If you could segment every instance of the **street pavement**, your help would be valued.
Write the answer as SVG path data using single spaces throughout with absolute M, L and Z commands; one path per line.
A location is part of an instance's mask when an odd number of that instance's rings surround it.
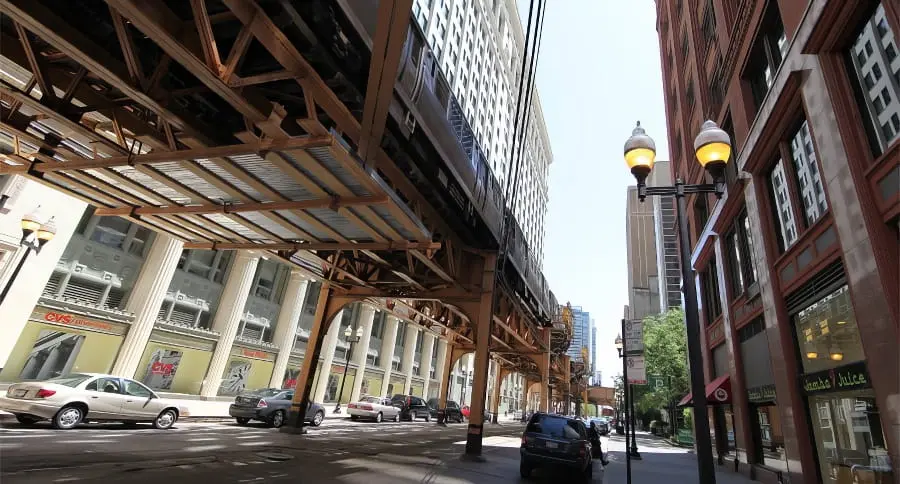
M 695 484 L 699 482 L 696 457 L 693 450 L 674 446 L 663 440 L 643 432 L 637 432 L 638 451 L 643 459 L 632 461 L 632 484 Z M 624 436 L 613 435 L 604 447 L 610 450 L 610 465 L 606 467 L 603 484 L 627 483 Z M 744 476 L 727 470 L 723 467 L 718 467 L 716 474 L 717 484 L 750 484 L 756 482 Z
M 5 484 L 81 483 L 88 482 L 143 484 L 167 484 L 194 483 L 205 480 L 218 483 L 363 483 L 502 484 L 523 482 L 518 472 L 521 423 L 509 421 L 485 425 L 483 456 L 487 462 L 471 462 L 460 459 L 464 449 L 466 424 L 454 424 L 444 427 L 422 422 L 380 423 L 355 422 L 344 419 L 330 419 L 302 436 L 285 434 L 261 425 L 239 426 L 232 422 L 180 422 L 170 431 L 159 431 L 147 426 L 128 428 L 118 424 L 82 426 L 70 431 L 56 431 L 43 424 L 28 429 L 11 423 L 0 428 L 0 480 Z M 674 447 L 652 436 L 639 434 L 639 447 L 644 460 L 633 462 L 633 483 L 696 484 L 696 460 L 690 450 Z M 595 461 L 593 484 L 625 484 L 624 438 L 603 439 L 603 449 L 609 452 L 610 465 L 605 470 Z M 576 477 L 539 469 L 529 482 L 541 483 L 576 482 Z M 723 471 L 717 480 L 721 484 L 750 484 L 748 479 Z

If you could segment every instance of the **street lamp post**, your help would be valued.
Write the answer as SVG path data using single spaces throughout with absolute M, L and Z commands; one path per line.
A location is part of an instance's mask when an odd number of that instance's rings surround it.
M 38 223 L 38 218 L 36 213 L 31 213 L 24 216 L 21 220 L 22 237 L 20 241 L 20 246 L 26 247 L 25 252 L 18 262 L 14 270 L 0 294 L 0 305 L 4 302 L 13 283 L 17 277 L 30 253 L 32 250 L 37 254 L 39 254 L 43 246 L 51 240 L 56 234 L 56 227 L 52 218 L 45 224 Z
M 341 413 L 341 398 L 344 388 L 350 360 L 354 344 L 359 342 L 362 337 L 363 333 L 362 327 L 357 328 L 355 335 L 350 325 L 349 324 L 344 331 L 344 336 L 345 340 L 349 345 L 345 358 L 345 365 L 340 390 L 337 399 L 337 403 L 332 413 Z
M 626 444 L 627 453 L 631 459 L 638 460 L 642 459 L 636 444 L 636 420 L 634 406 L 634 386 L 628 382 L 627 371 L 627 344 L 619 335 L 616 340 L 616 347 L 623 362 L 623 392 L 626 396 L 626 406 L 627 416 L 626 421 L 629 423 L 631 435 L 631 442 L 630 447 Z M 625 332 L 625 322 L 624 318 L 621 323 L 621 328 L 623 335 Z M 626 427 L 626 436 L 629 430 Z
M 625 342 L 620 333 L 615 340 L 615 346 L 618 352 L 619 357 L 622 361 L 623 376 L 622 377 L 622 388 L 623 402 L 622 415 L 624 419 L 626 466 L 626 480 L 627 484 L 631 484 L 632 480 L 631 464 L 632 452 L 629 443 L 629 426 L 628 403 L 629 399 L 628 388 L 627 363 Z M 622 334 L 624 334 L 624 319 L 623 321 Z M 633 427 L 633 420 L 631 423 Z
M 730 136 L 710 120 L 703 123 L 694 144 L 696 158 L 713 178 L 713 184 L 686 184 L 679 177 L 673 186 L 661 187 L 647 187 L 645 182 L 653 167 L 655 160 L 655 143 L 638 123 L 624 147 L 624 159 L 637 181 L 639 198 L 642 203 L 647 196 L 674 196 L 677 201 L 676 215 L 678 224 L 688 349 L 694 417 L 695 437 L 700 484 L 715 484 L 716 480 L 709 426 L 701 343 L 699 313 L 691 255 L 690 237 L 686 217 L 686 194 L 714 194 L 719 198 L 724 194 L 726 186 L 724 172 L 732 150 Z

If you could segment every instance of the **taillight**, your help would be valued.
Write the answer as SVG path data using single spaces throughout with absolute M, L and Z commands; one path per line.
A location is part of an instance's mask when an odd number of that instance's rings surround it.
M 40 389 L 36 394 L 36 398 L 46 398 L 55 395 L 56 391 L 54 390 L 44 389 Z
M 584 442 L 582 442 L 579 451 L 579 456 L 582 457 L 586 455 L 586 447 L 588 445 Z
M 406 406 L 408 407 L 411 406 L 411 397 L 408 397 L 406 402 Z
M 527 437 L 524 435 L 522 435 L 521 440 L 521 445 L 522 447 L 526 447 L 528 442 L 527 441 Z
M 257 405 L 257 408 L 264 408 L 268 406 L 266 401 L 264 400 L 260 400 Z

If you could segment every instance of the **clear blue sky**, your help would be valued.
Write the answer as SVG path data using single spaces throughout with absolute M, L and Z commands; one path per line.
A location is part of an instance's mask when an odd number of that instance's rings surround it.
M 537 82 L 554 157 L 550 172 L 550 197 L 545 246 L 544 271 L 555 294 L 561 303 L 568 301 L 590 312 L 597 325 L 595 368 L 602 371 L 605 385 L 611 385 L 613 376 L 621 373 L 621 364 L 613 344 L 627 299 L 625 200 L 627 186 L 634 182 L 623 161 L 623 145 L 638 118 L 656 142 L 658 159 L 668 159 L 663 91 L 654 2 L 650 0 L 548 0 L 538 68 Z M 517 0 L 524 25 L 527 21 L 529 0 Z

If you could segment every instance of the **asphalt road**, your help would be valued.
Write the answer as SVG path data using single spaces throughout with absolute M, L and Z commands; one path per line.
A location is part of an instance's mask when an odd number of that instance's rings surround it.
M 445 483 L 449 484 L 518 482 L 518 449 L 522 426 L 512 422 L 485 426 L 484 454 L 488 462 L 476 463 L 461 461 L 467 425 L 455 424 L 444 427 L 422 422 L 380 423 L 353 422 L 343 419 L 330 419 L 303 436 L 285 434 L 261 425 L 239 426 L 232 422 L 202 423 L 181 423 L 166 432 L 142 426 L 132 429 L 118 424 L 82 426 L 70 431 L 56 431 L 41 425 L 26 429 L 13 423 L 0 428 L 0 479 L 4 484 L 80 482 L 173 484 L 213 480 L 217 483 L 267 483 L 271 482 L 316 483 Z M 553 482 L 553 476 L 538 476 L 536 481 Z M 595 470 L 595 482 L 600 482 L 599 472 Z

